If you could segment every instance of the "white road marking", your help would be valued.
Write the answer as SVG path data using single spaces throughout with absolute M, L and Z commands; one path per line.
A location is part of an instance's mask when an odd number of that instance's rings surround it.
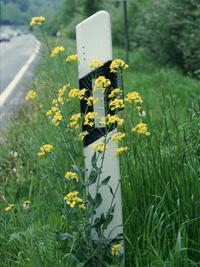
M 35 58 L 38 54 L 41 45 L 37 40 L 37 45 L 32 56 L 30 56 L 30 57 L 19 71 L 14 78 L 10 83 L 4 90 L 0 95 L 0 107 L 3 106 L 7 99 L 13 91 L 28 69 L 31 65 Z

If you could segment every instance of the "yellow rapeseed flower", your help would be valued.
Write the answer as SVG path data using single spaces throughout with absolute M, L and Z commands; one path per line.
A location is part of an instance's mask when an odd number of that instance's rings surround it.
M 93 96 L 89 96 L 91 97 L 85 98 L 83 99 L 85 100 L 87 105 L 89 106 L 93 106 L 92 105 L 97 103 L 99 99 L 100 98 L 94 98 Z
M 136 125 L 132 130 L 134 132 L 136 132 L 143 135 L 149 136 L 150 134 L 149 130 L 148 129 L 148 125 L 145 123 L 140 123 Z
M 81 114 L 79 113 L 75 114 L 74 114 L 71 116 L 69 125 L 71 128 L 75 127 L 73 128 L 78 128 L 80 126 L 79 121 L 80 118 L 81 120 Z
M 65 50 L 66 49 L 62 46 L 59 46 L 55 47 L 52 51 L 50 55 L 50 57 L 55 57 L 56 56 Z
M 86 91 L 88 90 L 84 88 L 82 89 L 80 89 L 78 95 L 80 100 L 84 99 Z
M 119 59 L 115 59 L 115 61 L 114 59 L 110 65 L 110 72 L 117 73 L 117 72 L 119 68 L 121 69 L 125 69 L 129 67 L 123 60 Z
M 115 98 L 114 100 L 110 101 L 109 105 L 112 111 L 113 110 L 124 108 L 124 103 L 123 99 Z
M 76 180 L 78 183 L 79 179 L 78 175 L 74 172 L 66 172 L 65 174 L 65 178 L 69 180 Z
M 42 23 L 47 19 L 43 16 L 38 16 L 36 17 L 32 17 L 30 24 L 30 26 L 40 25 L 44 24 Z
M 134 102 L 139 104 L 143 103 L 142 97 L 140 96 L 138 92 L 129 92 L 125 98 L 125 101 L 130 102 L 128 103 Z
M 97 68 L 103 66 L 102 62 L 98 60 L 92 60 L 89 65 L 90 68 Z
M 88 131 L 84 131 L 79 134 L 79 138 L 82 140 L 84 140 L 84 138 L 90 133 Z
M 114 88 L 116 89 L 112 89 L 112 90 L 108 96 L 108 98 L 112 98 L 120 96 L 118 95 L 123 91 L 119 88 Z
M 112 141 L 120 141 L 125 137 L 125 133 L 119 132 L 114 134 L 113 134 L 111 138 Z
M 74 61 L 78 61 L 78 55 L 76 54 L 72 54 L 68 56 L 67 55 L 66 61 L 68 62 L 72 61 L 70 62 Z
M 68 205 L 72 208 L 74 208 L 76 204 L 83 204 L 83 200 L 82 199 L 78 197 L 79 192 L 77 191 L 71 191 L 73 192 L 69 192 L 64 198 L 64 200 L 66 203 Z
M 116 156 L 118 156 L 123 153 L 128 151 L 128 147 L 126 145 L 125 147 L 121 147 L 117 148 L 116 152 Z
M 97 114 L 97 112 L 88 112 L 85 116 L 84 121 L 84 125 L 89 125 L 91 128 L 94 124 L 94 119 Z
M 30 90 L 27 94 L 25 98 L 25 100 L 30 100 L 28 101 L 33 100 L 35 99 L 37 94 L 36 93 L 34 90 Z
M 104 76 L 100 76 L 95 80 L 94 89 L 94 90 L 99 89 L 104 89 L 108 87 L 111 83 L 111 81 Z
M 53 147 L 51 144 L 45 144 L 41 146 L 38 153 L 38 156 L 43 156 L 47 153 L 48 153 L 52 152 L 54 148 Z
M 121 248 L 121 244 L 114 244 L 111 248 L 111 254 L 114 256 L 118 256 L 120 254 Z
M 120 118 L 116 115 L 112 115 L 108 114 L 107 117 L 105 117 L 101 118 L 100 123 L 102 125 L 104 125 L 108 124 L 106 125 L 115 124 L 115 123 L 119 126 L 121 126 L 123 124 L 124 120 Z
M 62 115 L 60 110 L 59 110 L 57 111 L 56 111 L 52 120 L 52 122 L 55 126 L 59 125 L 62 119 Z
M 100 143 L 93 144 L 92 147 L 93 149 L 99 152 L 103 152 L 106 148 L 106 144 L 103 142 L 98 142 Z
M 15 205 L 14 204 L 10 204 L 4 209 L 7 213 L 8 212 L 14 209 Z
M 79 91 L 81 90 L 77 89 L 71 89 L 69 92 L 68 96 L 71 98 L 79 97 L 80 96 L 80 92 Z

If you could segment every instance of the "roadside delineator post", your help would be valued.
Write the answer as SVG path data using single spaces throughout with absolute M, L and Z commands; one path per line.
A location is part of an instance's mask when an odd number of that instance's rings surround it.
M 106 150 L 100 178 L 100 182 L 104 179 L 109 176 L 111 177 L 106 187 L 102 187 L 100 190 L 102 197 L 102 203 L 96 210 L 95 218 L 99 218 L 103 212 L 105 215 L 110 206 L 113 196 L 112 192 L 115 192 L 115 197 L 113 203 L 115 207 L 113 218 L 104 233 L 105 237 L 109 239 L 113 239 L 123 234 L 123 225 L 122 212 L 121 193 L 120 176 L 119 159 L 116 155 L 118 144 L 110 139 L 113 134 L 117 132 L 117 126 L 115 125 L 108 130 L 105 126 L 99 123 L 101 118 L 106 116 L 106 107 L 108 107 L 108 99 L 101 90 L 93 91 L 94 79 L 94 73 L 97 73 L 97 70 L 92 70 L 89 66 L 92 60 L 100 60 L 104 65 L 98 69 L 99 73 L 111 81 L 110 91 L 113 88 L 117 88 L 117 75 L 114 73 L 110 73 L 109 67 L 113 57 L 112 51 L 111 25 L 109 12 L 103 11 L 99 11 L 76 26 L 76 32 L 77 52 L 79 60 L 79 65 L 78 69 L 79 73 L 79 79 L 80 89 L 84 88 L 88 89 L 88 96 L 98 97 L 99 101 L 95 104 L 89 107 L 81 100 L 81 110 L 82 114 L 92 111 L 99 113 L 94 122 L 94 127 L 88 128 L 83 124 L 83 131 L 87 130 L 89 133 L 84 139 L 84 148 L 85 166 L 87 174 L 90 174 L 92 167 L 92 158 L 94 154 L 93 144 L 103 141 L 105 133 L 109 130 L 108 137 L 109 141 Z M 89 193 L 93 196 L 95 195 L 97 183 L 95 183 L 89 186 Z M 98 240 L 98 236 L 94 229 L 92 236 L 94 240 Z

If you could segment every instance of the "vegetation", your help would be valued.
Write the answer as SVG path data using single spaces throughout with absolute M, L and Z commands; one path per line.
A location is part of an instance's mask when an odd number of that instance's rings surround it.
M 199 266 L 200 251 L 199 247 L 200 239 L 200 183 L 199 179 L 200 173 L 199 165 L 200 139 L 198 134 L 200 122 L 200 113 L 198 100 L 199 88 L 199 82 L 189 77 L 185 77 L 179 70 L 162 66 L 154 61 L 151 55 L 141 47 L 130 54 L 130 67 L 126 70 L 124 78 L 124 86 L 125 94 L 131 91 L 138 91 L 145 101 L 143 107 L 146 114 L 142 113 L 144 117 L 138 118 L 138 110 L 131 104 L 119 114 L 126 120 L 121 130 L 125 131 L 126 135 L 122 145 L 128 147 L 128 151 L 121 156 L 120 160 L 123 195 L 124 230 L 125 244 L 125 263 L 127 267 L 159 266 L 182 267 Z M 30 86 L 31 91 L 26 99 L 33 99 L 20 110 L 17 119 L 13 120 L 13 126 L 0 150 L 1 163 L 0 204 L 0 255 L 1 261 L 5 267 L 54 266 L 95 266 L 84 263 L 84 259 L 93 255 L 97 255 L 102 251 L 94 248 L 92 252 L 87 243 L 81 243 L 88 238 L 85 228 L 84 211 L 74 212 L 64 202 L 65 193 L 74 189 L 74 183 L 65 180 L 65 171 L 76 170 L 80 176 L 84 178 L 84 169 L 82 145 L 82 141 L 78 139 L 79 129 L 69 129 L 64 127 L 72 114 L 79 112 L 79 103 L 72 100 L 67 102 L 62 111 L 64 115 L 61 125 L 54 126 L 45 114 L 51 107 L 51 103 L 56 91 L 69 81 L 74 88 L 78 87 L 76 63 L 64 61 L 67 55 L 75 52 L 75 43 L 69 39 L 58 39 L 52 38 L 49 45 L 49 51 L 41 51 L 42 59 L 36 71 L 36 79 Z M 130 129 L 141 120 L 146 122 L 150 130 L 150 136 L 134 133 Z M 39 148 L 44 144 L 52 144 L 54 151 L 44 157 L 38 157 L 38 151 L 45 152 Z M 116 47 L 114 53 L 117 58 L 122 57 L 123 51 Z M 111 257 L 115 263 L 106 266 L 119 266 L 118 255 Z M 59 43 L 59 47 L 51 53 L 52 57 L 46 57 L 53 49 Z M 60 52 L 58 60 L 53 60 L 53 56 Z M 84 192 L 80 187 L 80 193 Z
M 1 8 L 0 24 L 11 25 L 22 25 L 27 24 L 30 20 L 31 17 L 38 15 L 38 8 L 39 6 L 39 11 L 41 15 L 45 14 L 45 15 L 50 17 L 52 16 L 55 9 L 58 8 L 59 4 L 60 4 L 60 0 L 0 0 L 0 10 Z

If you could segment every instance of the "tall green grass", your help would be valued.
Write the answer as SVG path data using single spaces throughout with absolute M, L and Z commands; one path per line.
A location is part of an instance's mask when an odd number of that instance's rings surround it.
M 126 261 L 126 267 L 189 266 L 200 266 L 200 187 L 200 143 L 199 93 L 200 83 L 196 80 L 182 75 L 178 70 L 156 65 L 143 49 L 131 53 L 130 67 L 124 76 L 125 92 L 138 91 L 144 99 L 144 107 L 146 114 L 144 120 L 148 123 L 151 133 L 149 137 L 138 136 L 132 133 L 131 129 L 138 121 L 135 110 L 131 105 L 124 110 L 126 138 L 124 142 L 129 148 L 128 153 L 120 158 L 123 195 L 123 205 Z M 68 240 L 65 233 L 70 232 L 76 222 L 70 217 L 66 218 L 63 197 L 70 185 L 64 182 L 64 173 L 74 164 L 84 167 L 81 141 L 74 139 L 74 134 L 68 132 L 64 133 L 50 123 L 45 115 L 50 106 L 55 90 L 66 82 L 66 77 L 70 77 L 72 83 L 74 87 L 78 86 L 76 65 L 71 64 L 65 73 L 59 70 L 41 50 L 41 61 L 37 68 L 35 75 L 36 79 L 29 87 L 36 89 L 38 96 L 37 104 L 31 103 L 26 105 L 20 110 L 17 118 L 13 120 L 13 125 L 6 138 L 5 144 L 1 146 L 0 153 L 1 166 L 0 171 L 1 175 L 0 190 L 0 257 L 2 266 L 6 267 L 17 266 L 21 267 L 81 266 L 70 254 L 73 250 L 75 241 L 78 233 L 74 232 L 72 240 Z M 44 143 L 52 143 L 55 147 L 54 158 L 39 159 L 37 155 L 38 149 Z M 79 104 L 74 102 L 66 105 L 66 120 L 68 115 L 79 111 Z M 73 42 L 65 40 L 60 41 L 66 47 L 68 55 L 75 51 Z M 15 212 L 5 213 L 6 202 L 16 204 Z M 27 199 L 31 201 L 30 210 L 26 212 L 22 208 L 21 202 Z M 122 57 L 123 51 L 115 49 L 115 57 Z M 17 150 L 18 156 L 14 157 L 9 153 Z M 50 44 L 52 48 L 56 42 L 53 38 Z

